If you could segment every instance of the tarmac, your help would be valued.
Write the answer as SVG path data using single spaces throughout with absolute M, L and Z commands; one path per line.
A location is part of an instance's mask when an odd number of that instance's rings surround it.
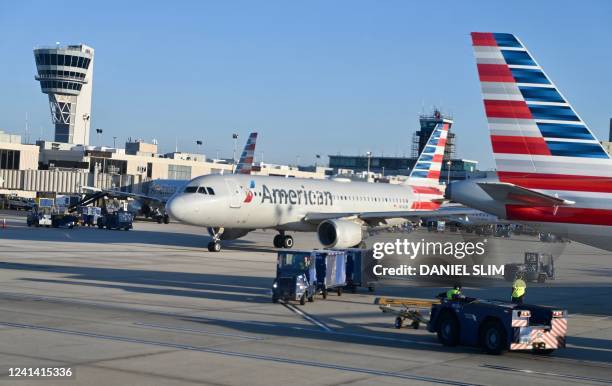
M 430 298 L 445 288 L 417 286 L 413 283 L 379 286 L 373 294 L 361 288 L 356 294 L 333 295 L 305 305 L 271 303 L 270 289 L 275 274 L 276 254 L 272 245 L 273 231 L 256 231 L 239 240 L 226 242 L 220 254 L 206 251 L 208 240 L 203 229 L 179 224 L 135 223 L 132 231 L 114 231 L 91 228 L 63 229 L 25 227 L 25 218 L 16 212 L 1 212 L 0 218 L 7 218 L 7 229 L 0 229 L 0 384 L 123 385 L 180 385 L 197 384 L 220 385 L 394 385 L 398 384 L 493 385 L 515 385 L 612 384 L 612 253 L 575 243 L 568 244 L 556 265 L 557 280 L 528 287 L 528 302 L 558 306 L 570 310 L 568 347 L 547 356 L 510 352 L 499 356 L 486 355 L 476 348 L 441 346 L 434 335 L 423 329 L 394 329 L 392 316 L 383 313 L 373 304 L 375 297 L 383 295 Z M 9 376 L 10 368 L 70 367 L 74 374 L 70 377 L 31 378 L 18 380 Z M 502 285 L 488 288 L 467 287 L 463 290 L 472 297 L 507 298 L 510 290 Z M 313 233 L 294 234 L 297 249 L 318 247 Z

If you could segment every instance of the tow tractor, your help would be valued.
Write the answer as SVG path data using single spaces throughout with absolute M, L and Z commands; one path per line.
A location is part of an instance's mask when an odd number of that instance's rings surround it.
M 305 305 L 306 301 L 314 302 L 317 285 L 317 274 L 315 260 L 316 258 L 311 251 L 283 251 L 278 253 L 276 278 L 272 286 L 272 302 L 276 303 L 280 300 L 287 301 L 291 300 L 295 301 L 299 301 L 301 305 Z
M 502 301 L 467 298 L 448 300 L 442 297 L 438 300 L 416 299 L 378 298 L 376 302 L 382 311 L 396 315 L 395 328 L 401 328 L 404 320 L 409 319 L 413 328 L 418 328 L 420 323 L 426 323 L 429 332 L 436 333 L 440 342 L 446 346 L 464 345 L 482 347 L 488 354 L 499 354 L 506 350 L 515 351 L 531 351 L 535 353 L 548 354 L 559 348 L 565 348 L 567 325 L 567 311 L 555 308 L 532 305 L 519 305 Z
M 133 217 L 131 213 L 123 210 L 112 212 L 97 218 L 97 225 L 99 229 L 105 228 L 110 230 L 113 229 L 122 229 L 127 231 L 133 228 Z
M 543 284 L 547 279 L 554 280 L 555 278 L 555 273 L 554 260 L 552 255 L 547 253 L 531 252 L 526 252 L 524 256 L 524 263 L 510 263 L 504 265 L 504 278 L 508 281 L 512 281 L 516 278 L 520 277 L 526 281 L 536 281 Z

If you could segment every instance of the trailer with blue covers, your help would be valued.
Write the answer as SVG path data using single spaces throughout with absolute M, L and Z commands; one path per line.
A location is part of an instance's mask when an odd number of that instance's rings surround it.
M 358 287 L 367 287 L 370 292 L 374 292 L 374 282 L 367 280 L 367 276 L 364 272 L 369 260 L 373 259 L 371 249 L 349 248 L 342 250 L 346 252 L 346 284 L 345 288 L 353 293 L 356 293 Z
M 317 291 L 321 293 L 323 298 L 326 299 L 329 291 L 335 290 L 339 297 L 346 284 L 346 269 L 347 253 L 343 250 L 314 250 L 313 254 L 315 258 L 316 266 Z

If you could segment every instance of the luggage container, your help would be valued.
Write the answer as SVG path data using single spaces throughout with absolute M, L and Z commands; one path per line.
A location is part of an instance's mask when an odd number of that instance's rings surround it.
M 317 289 L 322 295 L 325 300 L 330 290 L 335 290 L 339 297 L 342 293 L 342 289 L 346 284 L 346 265 L 347 255 L 344 250 L 314 250 L 313 252 L 315 259 L 316 271 Z
M 346 252 L 346 284 L 345 288 L 353 293 L 356 293 L 358 287 L 367 287 L 370 292 L 374 291 L 374 282 L 367 282 L 366 277 L 364 274 L 364 269 L 367 264 L 368 259 L 372 250 L 356 248 L 350 248 L 342 250 Z

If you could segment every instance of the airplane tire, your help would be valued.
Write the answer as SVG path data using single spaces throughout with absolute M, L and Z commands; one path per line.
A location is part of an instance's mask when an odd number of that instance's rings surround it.
M 213 252 L 220 252 L 221 248 L 221 244 L 219 242 L 211 241 L 208 245 L 208 251 Z
M 273 244 L 275 248 L 282 248 L 283 240 L 282 241 L 282 236 L 279 234 L 275 236 L 273 240 Z
M 282 241 L 282 247 L 288 249 L 292 248 L 294 244 L 294 240 L 293 240 L 292 236 L 285 236 Z

